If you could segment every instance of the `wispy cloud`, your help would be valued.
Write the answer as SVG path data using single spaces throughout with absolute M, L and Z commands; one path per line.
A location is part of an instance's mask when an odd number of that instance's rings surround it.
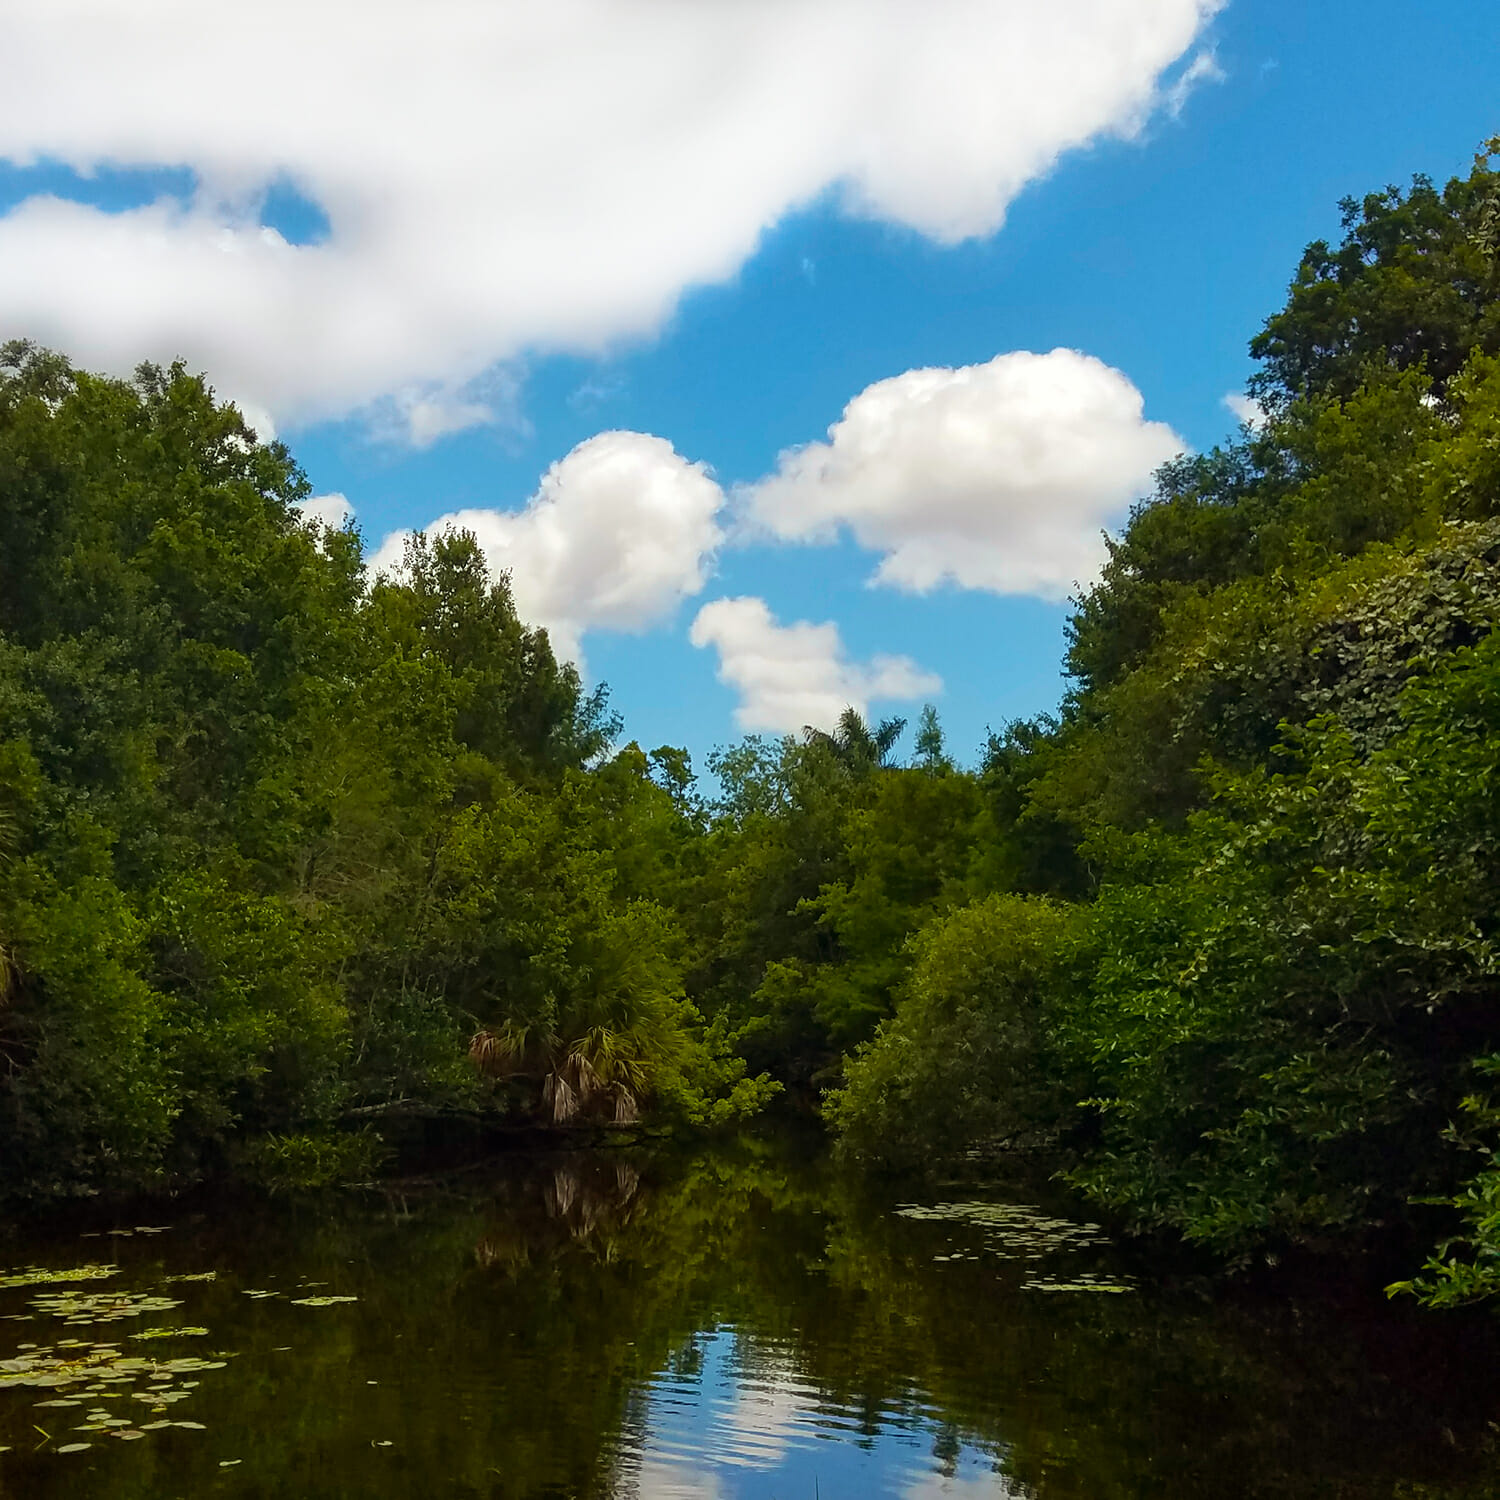
M 1166 90 L 1164 97 L 1165 108 L 1172 119 L 1179 118 L 1189 98 L 1197 89 L 1206 84 L 1218 84 L 1226 81 L 1227 75 L 1217 62 L 1216 54 L 1209 48 L 1198 52 L 1187 66 Z

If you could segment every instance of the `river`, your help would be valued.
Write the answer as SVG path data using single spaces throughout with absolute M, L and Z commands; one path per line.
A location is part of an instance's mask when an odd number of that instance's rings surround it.
M 1043 1192 L 952 1184 L 917 1191 L 874 1187 L 803 1146 L 752 1140 L 698 1154 L 514 1153 L 444 1174 L 304 1199 L 195 1198 L 126 1214 L 76 1210 L 0 1240 L 0 1495 L 7 1497 L 489 1497 L 493 1500 L 939 1500 L 1228 1500 L 1256 1496 L 1475 1500 L 1495 1492 L 1496 1344 L 1489 1319 L 1433 1315 L 1365 1293 L 1261 1284 L 1225 1290 L 1179 1267 L 1159 1271 L 1112 1246 L 1079 1205 Z

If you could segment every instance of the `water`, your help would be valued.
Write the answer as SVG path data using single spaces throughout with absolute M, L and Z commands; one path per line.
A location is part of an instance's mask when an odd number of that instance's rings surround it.
M 1203 1284 L 1123 1259 L 1072 1205 L 954 1186 L 913 1201 L 876 1193 L 817 1157 L 763 1143 L 681 1158 L 519 1154 L 444 1178 L 299 1202 L 209 1201 L 117 1219 L 69 1220 L 0 1241 L 0 1270 L 100 1270 L 95 1278 L 0 1286 L 0 1383 L 0 1421 L 0 1497 L 488 1497 L 503 1500 L 847 1500 L 851 1499 L 1231 1500 L 1257 1496 L 1471 1500 L 1495 1494 L 1490 1421 L 1500 1416 L 1490 1320 L 1439 1318 L 1358 1295 L 1210 1294 Z

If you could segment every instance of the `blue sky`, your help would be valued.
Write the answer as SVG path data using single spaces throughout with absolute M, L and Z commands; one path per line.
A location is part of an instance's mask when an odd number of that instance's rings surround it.
M 318 493 L 345 496 L 372 552 L 393 532 L 479 511 L 492 565 L 512 568 L 519 600 L 610 689 L 631 737 L 704 751 L 751 728 L 791 729 L 849 696 L 880 717 L 936 701 L 957 754 L 971 758 L 989 726 L 1056 706 L 1068 583 L 1091 567 L 1091 540 L 1175 445 L 1210 446 L 1236 423 L 1223 401 L 1250 373 L 1245 343 L 1280 301 L 1303 244 L 1337 232 L 1337 199 L 1411 176 L 1461 173 L 1480 139 L 1500 129 L 1500 54 L 1475 5 L 1064 0 L 1055 27 L 1002 0 L 879 0 L 857 48 L 845 0 L 789 0 L 692 35 L 655 0 L 573 0 L 568 35 L 495 6 L 375 4 L 365 42 L 310 26 L 289 0 L 270 0 L 263 21 L 285 88 L 262 89 L 254 42 L 224 51 L 233 9 L 205 6 L 201 36 L 182 36 L 166 0 L 140 0 L 78 46 L 74 0 L 0 25 L 37 92 L 0 105 L 0 325 L 106 369 L 181 354 L 292 445 Z M 494 102 L 510 85 L 578 95 L 532 139 Z M 454 120 L 428 137 L 398 117 L 404 68 L 423 119 L 452 105 Z M 854 398 L 880 381 L 830 446 L 777 469 L 782 452 L 822 441 Z M 246 75 L 192 85 L 207 50 Z M 524 514 L 546 470 L 563 459 L 539 510 Z M 1089 360 L 992 360 L 1073 349 Z M 634 82 L 610 61 L 635 46 Z M 932 383 L 907 375 L 928 367 L 961 373 Z

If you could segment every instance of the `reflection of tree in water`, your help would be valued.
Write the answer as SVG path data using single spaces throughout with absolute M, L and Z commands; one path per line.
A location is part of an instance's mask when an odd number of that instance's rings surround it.
M 514 1271 L 557 1253 L 564 1245 L 589 1244 L 608 1259 L 618 1252 L 617 1236 L 629 1225 L 641 1183 L 641 1172 L 633 1162 L 618 1154 L 576 1152 L 552 1161 L 549 1169 L 519 1175 L 508 1182 L 502 1196 L 503 1210 L 494 1214 L 475 1248 L 475 1261 L 482 1267 L 502 1267 Z
M 226 1372 L 224 1406 L 202 1405 L 215 1444 L 172 1449 L 171 1493 L 209 1493 L 222 1486 L 218 1457 L 254 1450 L 258 1493 L 396 1499 L 419 1493 L 508 1500 L 602 1500 L 628 1493 L 661 1414 L 654 1397 L 664 1379 L 701 1379 L 715 1337 L 737 1425 L 717 1443 L 727 1462 L 791 1463 L 811 1421 L 838 1441 L 875 1444 L 894 1430 L 921 1434 L 930 1478 L 954 1496 L 1012 1494 L 1054 1500 L 1479 1500 L 1490 1495 L 1481 1443 L 1495 1410 L 1494 1341 L 1468 1325 L 1401 1307 L 1162 1292 L 1143 1271 L 1129 1296 L 1048 1295 L 1024 1290 L 1027 1267 L 988 1258 L 935 1261 L 960 1245 L 963 1227 L 906 1218 L 826 1162 L 750 1143 L 690 1157 L 578 1152 L 522 1155 L 390 1196 L 259 1206 L 253 1215 L 209 1214 L 191 1247 L 185 1225 L 173 1241 L 196 1269 L 219 1266 L 194 1311 L 238 1357 Z M 124 1455 L 93 1490 L 60 1463 L 27 1469 L 27 1500 L 146 1500 L 162 1493 L 163 1474 Z M 237 1287 L 296 1286 L 306 1281 L 360 1298 L 320 1314 L 245 1298 Z M 725 1493 L 810 1495 L 786 1470 L 757 1486 L 724 1485 Z M 1003 1469 L 1006 1488 L 973 1489 L 976 1448 Z M 326 1480 L 309 1489 L 309 1453 L 330 1454 Z M 289 1411 L 287 1390 L 316 1393 Z
M 700 1330 L 734 1329 L 738 1385 L 797 1386 L 811 1405 L 839 1413 L 843 1429 L 871 1440 L 897 1426 L 930 1430 L 937 1471 L 953 1476 L 962 1449 L 983 1449 L 1004 1465 L 1011 1493 L 1046 1500 L 1137 1500 L 1167 1492 L 1182 1500 L 1267 1500 L 1291 1495 L 1384 1500 L 1399 1479 L 1412 1495 L 1487 1497 L 1483 1443 L 1496 1404 L 1483 1377 L 1494 1341 L 1439 1326 L 1427 1315 L 1370 1302 L 1338 1308 L 1326 1302 L 1162 1295 L 1149 1284 L 1130 1296 L 1048 1295 L 1024 1289 L 1032 1268 L 987 1257 L 947 1262 L 949 1226 L 904 1220 L 824 1162 L 797 1167 L 776 1156 L 719 1153 L 613 1176 L 623 1160 L 572 1159 L 529 1182 L 529 1210 L 516 1198 L 490 1212 L 482 1251 L 521 1288 L 550 1287 L 554 1315 L 568 1320 L 570 1337 L 596 1350 L 600 1368 L 619 1373 L 610 1444 L 629 1443 L 628 1428 L 643 1421 L 638 1393 L 659 1372 L 692 1373 Z

